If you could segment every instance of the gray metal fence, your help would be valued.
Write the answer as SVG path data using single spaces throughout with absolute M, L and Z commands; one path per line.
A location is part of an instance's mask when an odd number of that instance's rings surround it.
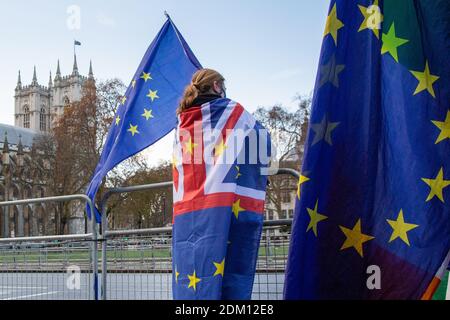
M 100 204 L 103 219 L 101 232 L 99 236 L 95 219 L 91 220 L 90 233 L 76 235 L 8 238 L 0 239 L 0 300 L 25 299 L 98 299 L 100 291 L 101 299 L 171 299 L 171 283 L 172 279 L 171 250 L 172 241 L 171 228 L 161 228 L 130 230 L 108 230 L 105 211 L 108 199 L 114 194 L 142 191 L 171 186 L 171 182 L 113 189 L 106 194 Z M 262 237 L 252 298 L 256 300 L 281 299 L 288 248 L 291 220 L 265 221 Z M 70 201 L 77 200 L 85 201 L 93 213 L 93 204 L 85 194 L 65 196 L 1 202 L 0 207 L 38 203 Z M 291 169 L 279 169 L 276 174 L 289 174 L 298 179 L 299 173 Z M 101 282 L 98 276 L 101 271 Z M 101 257 L 97 256 L 101 249 Z
M 87 299 L 94 299 L 94 284 L 92 276 L 96 274 L 92 261 L 92 234 L 61 237 L 41 237 L 14 239 L 1 239 L 0 246 L 0 300 L 35 299 L 56 299 L 60 300 Z M 71 279 L 76 276 L 77 282 Z
M 27 299 L 98 299 L 98 252 L 97 243 L 98 234 L 96 220 L 92 218 L 90 226 L 90 233 L 78 235 L 47 236 L 33 237 L 4 238 L 0 240 L 0 300 Z M 63 202 L 76 200 L 85 202 L 93 213 L 94 207 L 90 198 L 84 194 L 0 202 L 0 207 L 55 202 Z

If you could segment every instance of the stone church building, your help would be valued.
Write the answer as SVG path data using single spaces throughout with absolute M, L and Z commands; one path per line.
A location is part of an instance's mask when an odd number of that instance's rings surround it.
M 22 85 L 20 70 L 15 91 L 15 126 L 0 124 L 0 201 L 14 200 L 47 196 L 46 187 L 46 176 L 49 172 L 48 163 L 32 161 L 33 141 L 39 135 L 50 131 L 53 127 L 58 116 L 62 115 L 65 107 L 71 103 L 81 99 L 83 85 L 88 80 L 94 80 L 91 63 L 87 77 L 79 73 L 76 56 L 74 56 L 72 73 L 62 77 L 59 60 L 54 80 L 50 72 L 49 84 L 45 86 L 38 83 L 35 67 L 31 84 L 27 85 Z M 54 234 L 55 226 L 54 211 L 52 205 L 38 204 L 40 205 L 22 205 L 6 207 L 0 207 L 0 237 L 12 237 L 46 235 Z M 77 210 L 68 223 L 68 233 L 83 233 L 85 229 L 85 219 L 82 210 Z
M 76 56 L 74 56 L 74 60 L 72 74 L 65 76 L 61 76 L 60 65 L 58 60 L 56 74 L 53 81 L 51 73 L 50 74 L 48 86 L 40 85 L 37 80 L 35 67 L 31 85 L 22 86 L 20 70 L 17 85 L 15 91 L 15 126 L 18 127 L 30 129 L 36 132 L 46 132 L 50 130 L 58 116 L 62 114 L 65 106 L 74 101 L 79 101 L 81 98 L 83 84 L 88 80 L 93 80 L 92 63 L 90 64 L 88 78 L 79 74 Z

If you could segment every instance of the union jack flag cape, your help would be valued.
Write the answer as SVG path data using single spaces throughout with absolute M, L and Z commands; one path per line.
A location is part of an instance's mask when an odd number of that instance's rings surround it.
M 179 115 L 174 145 L 173 166 L 174 189 L 173 244 L 173 298 L 187 300 L 200 299 L 204 300 L 251 299 L 260 239 L 262 229 L 268 162 L 270 154 L 270 137 L 261 125 L 240 104 L 228 99 L 219 98 L 203 105 L 190 108 Z

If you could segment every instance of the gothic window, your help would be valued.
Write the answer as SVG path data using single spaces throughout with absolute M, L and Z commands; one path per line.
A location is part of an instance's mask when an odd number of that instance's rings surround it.
M 63 101 L 64 106 L 68 106 L 70 103 L 70 101 L 68 97 L 66 96 L 64 96 Z
M 30 128 L 30 110 L 28 106 L 25 106 L 24 108 L 24 112 L 23 127 L 26 128 Z
M 294 214 L 294 210 L 292 209 L 290 209 L 288 210 L 289 218 L 292 219 Z
M 291 195 L 290 191 L 282 191 L 281 197 L 282 195 L 282 201 L 283 203 L 287 203 L 291 202 Z
M 47 127 L 46 129 L 46 116 L 45 109 L 46 108 L 42 107 L 40 113 L 40 130 L 42 131 L 46 131 Z

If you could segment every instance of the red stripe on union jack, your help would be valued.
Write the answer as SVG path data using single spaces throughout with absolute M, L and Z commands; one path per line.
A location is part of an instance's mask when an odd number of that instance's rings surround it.
M 265 192 L 251 188 L 239 186 L 236 181 L 230 182 L 224 182 L 226 177 L 230 170 L 234 170 L 234 164 L 238 155 L 236 154 L 232 160 L 220 161 L 225 159 L 224 149 L 228 140 L 234 139 L 238 129 L 245 134 L 254 128 L 255 121 L 244 109 L 241 105 L 230 100 L 227 105 L 221 106 L 221 112 L 217 112 L 218 107 L 213 111 L 209 103 L 188 109 L 179 116 L 179 124 L 177 128 L 174 147 L 174 159 L 180 159 L 174 162 L 174 186 L 174 217 L 188 212 L 215 207 L 232 206 L 239 200 L 241 210 L 262 213 L 264 209 Z M 242 137 L 235 146 L 237 151 L 242 149 L 244 143 Z M 217 132 L 221 133 L 216 136 Z

